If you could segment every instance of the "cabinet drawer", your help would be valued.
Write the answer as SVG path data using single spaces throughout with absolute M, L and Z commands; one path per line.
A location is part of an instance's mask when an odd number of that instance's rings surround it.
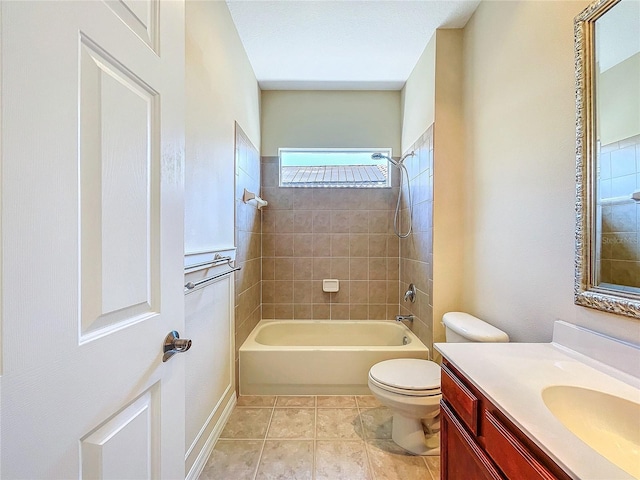
M 502 422 L 502 421 L 488 411 L 484 411 L 486 422 L 484 427 L 485 449 L 489 455 L 500 469 L 505 473 L 508 478 L 516 479 L 539 480 L 554 480 L 557 478 L 530 453 L 529 449 L 518 440 Z
M 459 417 L 474 435 L 478 435 L 478 399 L 450 369 L 443 363 L 441 377 L 441 392 L 448 402 L 453 408 Z

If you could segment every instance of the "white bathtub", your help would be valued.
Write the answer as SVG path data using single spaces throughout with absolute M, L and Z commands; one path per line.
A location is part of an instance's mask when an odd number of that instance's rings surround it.
M 239 350 L 240 395 L 362 395 L 370 393 L 367 384 L 368 372 L 371 366 L 383 360 L 394 358 L 428 358 L 429 350 L 405 325 L 392 321 L 358 321 L 262 320 L 251 333 Z

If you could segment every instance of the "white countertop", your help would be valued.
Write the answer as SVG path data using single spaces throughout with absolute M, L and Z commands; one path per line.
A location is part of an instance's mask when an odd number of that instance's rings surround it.
M 639 379 L 554 343 L 439 343 L 434 346 L 450 363 L 467 376 L 469 380 L 517 426 L 573 478 L 584 480 L 614 480 L 635 478 L 610 462 L 571 433 L 545 406 L 541 393 L 544 388 L 555 385 L 568 385 L 597 390 L 640 403 Z

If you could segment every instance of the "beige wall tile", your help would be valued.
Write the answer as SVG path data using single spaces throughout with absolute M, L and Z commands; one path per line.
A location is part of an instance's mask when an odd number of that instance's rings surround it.
M 363 234 L 351 234 L 349 237 L 349 248 L 351 257 L 369 257 L 369 240 L 370 236 Z
M 295 256 L 294 259 L 294 280 L 313 280 L 313 258 L 309 257 L 299 257 Z
M 294 214 L 294 233 L 313 233 L 313 223 L 312 210 L 297 210 Z
M 387 211 L 381 210 L 371 210 L 368 212 L 369 222 L 369 233 L 387 233 L 387 221 L 389 214 Z
M 387 299 L 387 280 L 371 280 L 367 282 L 369 291 L 369 301 L 372 303 L 377 303 L 379 304 L 386 303 Z
M 349 234 L 331 234 L 331 256 L 336 257 L 348 257 L 350 253 L 350 249 Z
M 263 257 L 273 257 L 275 254 L 275 234 L 262 234 L 262 253 Z
M 337 210 L 331 212 L 331 233 L 349 233 L 350 229 L 350 212 Z
M 267 319 L 275 319 L 275 305 L 271 303 L 263 303 L 262 306 L 262 318 Z
M 349 320 L 349 304 L 331 304 L 331 319 L 342 320 Z
M 329 233 L 331 230 L 331 212 L 327 211 L 320 210 L 314 210 L 313 212 L 312 225 L 313 233 Z M 321 205 L 316 205 L 317 209 L 321 209 Z
M 298 304 L 302 303 L 305 304 L 310 304 L 312 300 L 312 291 L 311 287 L 313 282 L 309 281 L 294 281 L 294 290 L 293 303 Z
M 262 280 L 275 280 L 275 262 L 273 257 L 262 257 Z
M 387 276 L 387 265 L 386 258 L 380 257 L 376 257 L 372 258 L 369 258 L 369 280 L 386 280 Z
M 313 257 L 313 279 L 320 280 L 330 278 L 331 272 L 331 257 Z
M 398 259 L 400 247 L 396 236 L 389 234 L 389 220 L 393 215 L 398 188 L 370 191 L 355 189 L 297 189 L 276 187 L 273 176 L 277 169 L 277 161 L 269 157 L 264 157 L 263 174 L 270 176 L 262 191 L 271 203 L 262 213 L 262 279 L 273 283 L 266 284 L 263 294 L 263 314 L 278 318 L 301 315 L 306 318 L 364 318 L 372 313 L 376 318 L 387 318 L 389 299 L 395 296 L 388 293 L 387 279 L 394 280 L 399 278 L 400 265 Z M 336 278 L 341 281 L 340 291 L 334 294 L 322 292 L 321 279 Z M 244 222 L 253 225 L 254 212 L 243 210 Z M 368 310 L 372 296 L 377 297 L 376 307 Z M 242 253 L 248 257 L 256 254 L 255 247 Z M 243 288 L 246 284 L 244 279 L 237 284 Z M 296 283 L 293 290 L 291 284 L 293 279 Z M 246 271 L 252 278 L 255 273 Z
M 330 312 L 330 304 L 326 303 L 327 304 L 318 304 L 314 303 L 312 306 L 312 318 L 321 320 L 326 319 L 331 319 Z
M 349 278 L 353 280 L 368 280 L 369 274 L 369 265 L 368 261 L 363 261 L 362 259 L 352 258 L 349 262 Z
M 296 188 L 294 191 L 294 210 L 312 210 L 315 208 L 313 196 L 313 189 L 301 188 Z
M 386 313 L 386 304 L 377 304 L 371 303 L 369 306 L 369 318 L 372 320 L 384 320 L 387 318 Z M 376 299 L 373 299 L 371 301 L 375 303 Z
M 294 234 L 294 242 L 293 253 L 295 257 L 311 257 L 313 254 L 313 234 Z
M 312 240 L 313 244 L 313 257 L 327 257 L 331 256 L 331 235 L 327 233 L 314 233 Z
M 271 280 L 266 280 L 262 282 L 262 303 L 274 303 L 275 296 L 275 281 Z
M 275 254 L 274 256 L 278 257 L 289 256 L 293 256 L 293 234 L 278 234 L 275 243 Z
M 353 303 L 363 304 L 369 302 L 369 281 L 350 281 L 350 288 L 349 303 L 355 304 Z
M 368 309 L 369 308 L 368 304 L 350 304 L 349 314 L 350 316 L 349 318 L 353 320 L 365 320 L 369 318 L 369 314 Z
M 350 279 L 350 265 L 354 260 L 349 261 L 349 257 L 331 257 L 331 278 L 336 278 L 340 280 L 346 280 Z
M 275 280 L 293 280 L 293 258 L 289 257 L 278 257 L 274 259 L 275 276 Z
M 331 303 L 331 293 L 325 292 L 323 290 L 322 281 L 312 281 L 312 302 L 316 304 L 327 304 Z
M 359 210 L 352 210 L 350 213 L 350 233 L 369 233 L 369 213 L 365 206 L 365 209 Z
M 369 235 L 369 256 L 376 257 L 387 257 L 387 235 Z
M 293 319 L 293 306 L 292 302 L 287 304 L 274 304 L 274 319 Z
M 293 291 L 294 281 L 283 281 L 275 280 L 274 283 L 274 303 L 293 303 Z
M 276 211 L 263 209 L 261 210 L 262 214 L 262 229 L 261 233 L 275 233 L 275 225 Z
M 342 304 L 349 304 L 351 299 L 350 295 L 351 289 L 351 284 L 354 282 L 346 281 L 340 281 L 340 286 L 338 292 L 330 293 L 331 303 Z
M 313 319 L 312 310 L 312 304 L 296 303 L 294 305 L 294 319 Z
M 285 210 L 281 211 L 275 211 L 275 229 L 276 233 L 292 233 L 294 224 L 294 215 L 293 211 L 289 210 Z

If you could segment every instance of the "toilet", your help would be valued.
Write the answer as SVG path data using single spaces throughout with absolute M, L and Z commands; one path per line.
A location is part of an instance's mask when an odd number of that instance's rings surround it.
M 371 367 L 368 377 L 368 387 L 380 403 L 392 410 L 392 438 L 395 443 L 404 449 L 416 455 L 440 455 L 440 423 L 439 419 L 441 394 L 440 387 L 440 365 L 432 361 L 407 358 L 400 358 L 379 362 Z M 508 342 L 509 338 L 506 333 L 471 315 L 461 312 L 449 312 L 443 315 L 443 323 L 445 327 L 446 342 Z

